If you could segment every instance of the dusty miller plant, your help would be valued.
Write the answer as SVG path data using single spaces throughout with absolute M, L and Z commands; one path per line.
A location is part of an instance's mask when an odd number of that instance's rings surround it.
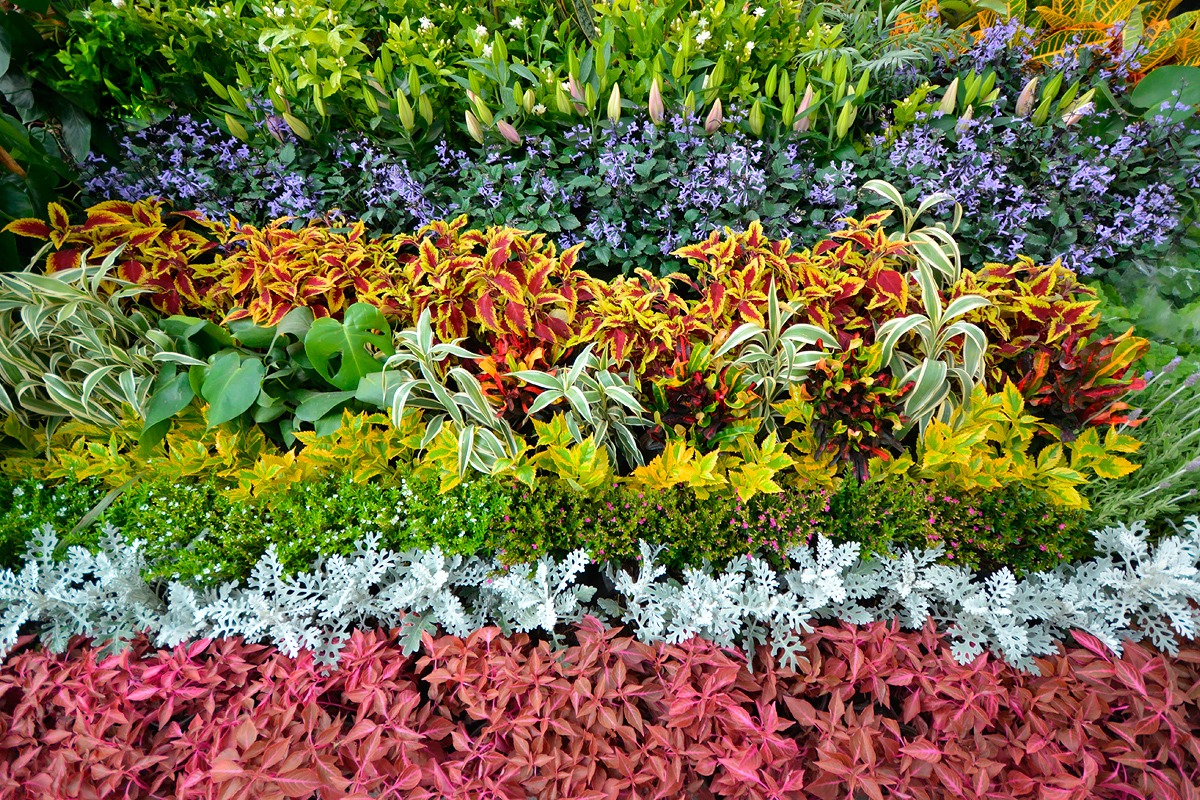
M 815 619 L 860 623 L 897 618 L 907 628 L 920 628 L 931 617 L 950 639 L 954 657 L 965 664 L 987 650 L 1022 669 L 1036 670 L 1035 656 L 1053 654 L 1056 642 L 1071 628 L 1090 632 L 1119 654 L 1124 640 L 1150 639 L 1156 647 L 1174 654 L 1177 636 L 1195 639 L 1200 627 L 1200 518 L 1188 517 L 1179 533 L 1152 545 L 1144 524 L 1116 525 L 1095 533 L 1099 558 L 1018 579 L 1007 568 L 987 576 L 940 563 L 940 549 L 863 558 L 857 544 L 836 545 L 821 536 L 815 546 L 791 549 L 789 568 L 780 573 L 767 562 L 750 556 L 717 573 L 706 565 L 685 570 L 680 581 L 655 562 L 662 549 L 643 543 L 636 575 L 610 564 L 605 568 L 617 597 L 592 603 L 595 588 L 578 581 L 589 560 L 580 550 L 559 561 L 545 556 L 534 564 L 507 567 L 475 557 L 447 556 L 439 549 L 395 553 L 380 549 L 378 534 L 366 537 L 352 555 L 323 557 L 307 572 L 287 575 L 272 548 L 267 551 L 246 583 L 201 590 L 176 581 L 165 588 L 165 600 L 141 577 L 148 567 L 139 543 L 130 544 L 109 527 L 101 553 L 71 547 L 63 560 L 54 560 L 58 539 L 48 526 L 34 539 L 21 572 L 0 571 L 0 656 L 9 651 L 24 630 L 36 629 L 51 649 L 62 649 L 73 634 L 85 634 L 114 647 L 137 632 L 149 630 L 163 647 L 202 637 L 241 636 L 250 641 L 272 641 L 287 655 L 310 649 L 321 663 L 335 664 L 340 645 L 355 628 L 373 625 L 399 626 L 408 652 L 418 648 L 422 632 L 439 627 L 460 637 L 491 623 L 507 631 L 543 630 L 557 639 L 561 626 L 588 614 L 629 623 L 641 640 L 677 643 L 699 635 L 723 646 L 770 644 L 780 663 L 793 667 L 804 654 L 801 636 Z

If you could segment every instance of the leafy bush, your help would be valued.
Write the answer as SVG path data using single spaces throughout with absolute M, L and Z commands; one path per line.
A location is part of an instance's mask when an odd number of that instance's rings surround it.
M 991 491 L 966 492 L 897 476 L 867 484 L 845 481 L 833 489 L 789 488 L 778 493 L 758 493 L 749 499 L 705 497 L 683 486 L 660 489 L 614 484 L 584 493 L 564 480 L 541 478 L 532 487 L 486 476 L 461 482 L 443 493 L 438 480 L 405 469 L 364 482 L 339 469 L 292 483 L 277 483 L 269 493 L 255 494 L 203 476 L 189 479 L 144 477 L 126 489 L 79 533 L 64 538 L 65 544 L 97 545 L 103 524 L 114 524 L 130 539 L 143 538 L 146 557 L 155 564 L 154 577 L 183 577 L 208 582 L 243 578 L 270 546 L 287 572 L 304 569 L 320 555 L 349 554 L 359 539 L 376 533 L 383 546 L 396 550 L 438 547 L 450 554 L 477 555 L 496 553 L 504 563 L 518 563 L 546 555 L 562 556 L 581 548 L 599 559 L 628 560 L 638 556 L 640 539 L 664 547 L 664 563 L 675 569 L 708 561 L 722 565 L 751 552 L 778 560 L 789 547 L 808 543 L 819 533 L 840 543 L 857 542 L 866 554 L 945 544 L 949 563 L 992 569 L 1007 566 L 1022 574 L 1070 561 L 1089 552 L 1086 512 L 1050 505 L 1045 495 L 1019 484 Z M 19 498 L 3 539 L 14 556 L 43 524 L 74 526 L 92 506 L 80 509 L 81 497 L 98 499 L 101 488 L 92 480 L 50 483 L 29 478 L 11 486 Z

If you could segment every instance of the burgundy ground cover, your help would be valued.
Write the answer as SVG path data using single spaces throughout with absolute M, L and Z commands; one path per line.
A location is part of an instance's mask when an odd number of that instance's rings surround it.
M 1173 658 L 1136 645 L 1117 660 L 1092 637 L 1080 633 L 1056 658 L 1040 660 L 1043 675 L 1026 675 L 985 656 L 963 667 L 931 628 L 912 634 L 887 625 L 821 627 L 806 637 L 809 661 L 797 672 L 780 669 L 760 652 L 752 674 L 738 654 L 696 639 L 680 646 L 647 646 L 590 618 L 575 628 L 565 649 L 487 628 L 465 639 L 427 636 L 419 653 L 406 658 L 387 632 L 355 634 L 336 670 L 324 675 L 308 656 L 289 658 L 269 647 L 222 639 L 157 651 L 142 639 L 122 655 L 102 658 L 82 639 L 64 655 L 47 654 L 26 641 L 0 670 L 0 797 L 7 798 L 556 798 L 1040 798 L 1200 798 L 1200 650 L 1192 646 Z

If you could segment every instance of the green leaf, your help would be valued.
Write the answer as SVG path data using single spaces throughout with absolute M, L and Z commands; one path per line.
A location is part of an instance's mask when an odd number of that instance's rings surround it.
M 1189 105 L 1200 105 L 1200 67 L 1190 66 L 1163 66 L 1153 70 L 1137 84 L 1129 96 L 1130 102 L 1136 106 L 1155 111 L 1166 101 L 1173 104 L 1177 101 Z M 1177 91 L 1180 93 L 1177 99 L 1172 93 Z
M 86 158 L 90 151 L 90 146 L 92 127 L 90 119 L 72 104 L 64 104 L 60 113 L 63 137 L 69 151 L 76 161 L 81 162 Z
M 334 408 L 355 397 L 355 391 L 341 391 L 339 392 L 305 392 L 306 398 L 295 408 L 294 417 L 301 422 L 314 422 L 324 417 Z
M 7 32 L 4 28 L 0 27 L 0 77 L 3 77 L 7 72 L 9 68 L 11 59 L 11 43 Z
M 304 350 L 317 372 L 332 385 L 343 391 L 355 391 L 364 375 L 382 371 L 384 365 L 368 348 L 373 348 L 386 357 L 395 353 L 390 328 L 380 309 L 365 303 L 356 303 L 347 310 L 343 323 L 327 317 L 315 321 L 304 338 Z
M 230 351 L 215 356 L 205 376 L 200 395 L 209 403 L 208 424 L 212 427 L 236 418 L 249 409 L 255 402 L 259 395 L 265 371 L 263 363 L 258 358 L 250 358 L 243 361 L 238 353 Z
M 151 394 L 145 415 L 143 430 L 138 440 L 143 448 L 149 447 L 161 440 L 170 428 L 171 419 L 190 404 L 195 396 L 191 386 L 188 372 L 177 372 L 172 365 L 160 373 Z

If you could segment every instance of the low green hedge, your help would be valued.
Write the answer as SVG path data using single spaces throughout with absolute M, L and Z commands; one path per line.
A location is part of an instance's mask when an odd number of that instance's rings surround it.
M 384 546 L 396 550 L 437 546 L 453 554 L 497 556 L 510 564 L 584 548 L 596 559 L 636 559 L 639 539 L 665 546 L 662 562 L 675 569 L 708 561 L 718 566 L 753 552 L 782 562 L 782 552 L 820 532 L 837 542 L 858 541 L 866 553 L 945 544 L 947 562 L 989 570 L 1007 566 L 1021 574 L 1090 555 L 1088 513 L 1049 507 L 1039 494 L 1017 487 L 969 496 L 941 490 L 932 484 L 898 481 L 860 485 L 848 480 L 838 490 L 798 490 L 753 497 L 749 502 L 709 497 L 682 488 L 644 493 L 617 485 L 586 496 L 557 481 L 542 481 L 532 488 L 486 477 L 464 483 L 443 495 L 435 484 L 401 473 L 380 481 L 356 482 L 346 473 L 274 491 L 268 499 L 233 503 L 215 482 L 180 483 L 145 478 L 121 495 L 86 528 L 70 532 L 106 492 L 91 483 L 0 482 L 0 566 L 16 566 L 32 533 L 48 522 L 62 535 L 64 545 L 97 546 L 105 522 L 118 527 L 128 539 L 144 539 L 156 577 L 190 577 L 203 583 L 245 577 L 266 548 L 273 544 L 287 569 L 307 569 L 319 554 L 348 553 L 364 533 L 379 531 Z

